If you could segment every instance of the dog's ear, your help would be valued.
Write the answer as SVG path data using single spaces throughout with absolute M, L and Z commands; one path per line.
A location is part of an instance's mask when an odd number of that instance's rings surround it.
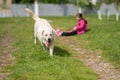
M 44 33 L 44 29 L 42 32 L 42 36 Z
M 55 34 L 55 30 L 52 30 L 52 36 L 55 37 L 56 33 Z
M 56 35 L 55 34 L 55 30 L 52 30 L 52 34 Z

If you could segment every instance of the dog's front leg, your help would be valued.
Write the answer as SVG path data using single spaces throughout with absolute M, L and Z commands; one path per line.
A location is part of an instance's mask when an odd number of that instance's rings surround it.
M 41 45 L 44 51 L 46 52 L 46 50 L 43 42 L 41 42 Z
M 51 45 L 50 48 L 50 56 L 53 56 L 54 45 Z

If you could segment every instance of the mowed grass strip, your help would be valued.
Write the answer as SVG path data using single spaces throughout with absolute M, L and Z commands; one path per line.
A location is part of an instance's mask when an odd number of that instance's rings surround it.
M 2 35 L 6 33 L 6 31 L 11 34 L 15 41 L 13 45 L 16 49 L 16 50 L 13 55 L 16 57 L 15 62 L 14 60 L 15 64 L 12 66 L 8 66 L 7 65 L 6 70 L 10 70 L 12 74 L 9 76 L 15 80 L 96 80 L 98 79 L 98 75 L 94 73 L 91 69 L 87 68 L 80 60 L 73 57 L 72 58 L 71 52 L 72 52 L 68 47 L 70 46 L 65 46 L 64 44 L 56 43 L 55 44 L 55 54 L 53 58 L 52 59 L 49 55 L 49 52 L 44 52 L 41 47 L 40 43 L 37 43 L 37 45 L 34 44 L 34 40 L 33 33 L 34 29 L 33 24 L 34 26 L 34 20 L 33 22 L 32 18 L 4 18 L 0 19 L 0 35 Z M 71 23 L 67 23 L 66 24 L 63 22 L 67 22 L 69 19 L 72 23 L 73 17 L 45 17 L 48 19 L 53 21 L 52 24 L 57 26 L 56 24 L 58 23 L 58 27 L 59 26 L 63 26 L 63 30 L 65 28 L 67 29 L 66 25 Z M 71 26 L 73 24 L 69 25 Z

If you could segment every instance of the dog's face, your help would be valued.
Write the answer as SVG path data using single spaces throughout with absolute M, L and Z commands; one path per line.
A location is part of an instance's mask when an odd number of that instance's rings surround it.
M 44 40 L 44 45 L 45 43 L 46 47 L 49 47 L 51 44 L 53 40 L 53 37 L 54 35 L 52 30 L 43 30 L 42 33 Z

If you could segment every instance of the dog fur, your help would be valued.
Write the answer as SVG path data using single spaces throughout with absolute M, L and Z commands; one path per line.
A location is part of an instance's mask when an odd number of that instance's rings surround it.
M 35 37 L 34 41 L 35 45 L 37 42 L 36 38 L 39 38 L 37 39 L 41 42 L 41 46 L 42 44 L 44 51 L 46 46 L 48 49 L 49 47 L 50 52 L 50 56 L 53 56 L 54 46 L 54 41 L 55 31 L 51 26 L 47 20 L 45 19 L 40 18 L 33 13 L 30 9 L 26 8 L 25 9 L 28 14 L 29 12 L 30 17 L 31 15 L 32 17 L 35 21 L 34 30 L 34 39 Z

